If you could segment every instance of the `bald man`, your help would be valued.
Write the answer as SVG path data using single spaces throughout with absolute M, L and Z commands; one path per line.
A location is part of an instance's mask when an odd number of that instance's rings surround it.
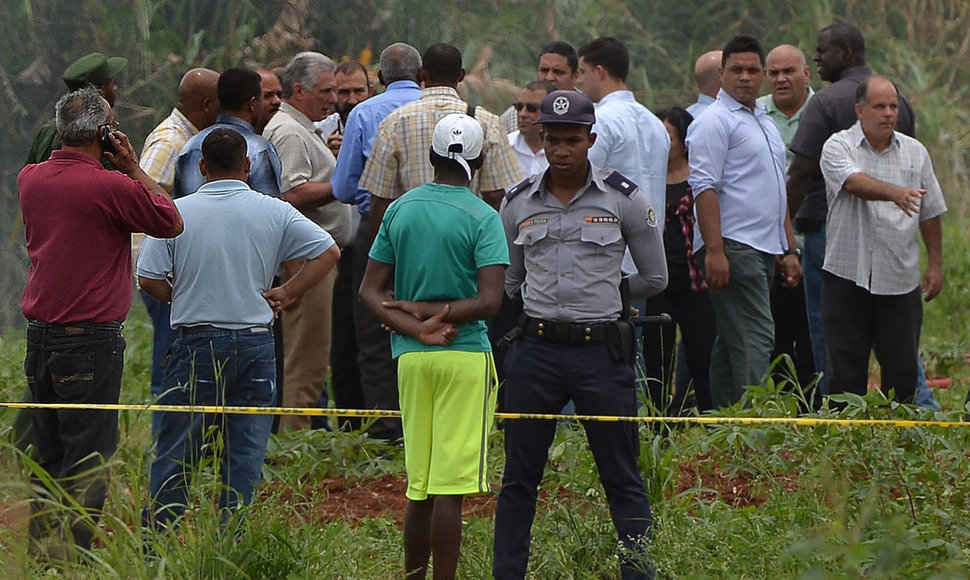
M 758 102 L 764 105 L 767 114 L 778 128 L 786 148 L 786 170 L 795 155 L 787 148 L 795 134 L 803 111 L 814 92 L 809 85 L 811 74 L 804 52 L 797 47 L 789 44 L 782 44 L 771 50 L 766 57 L 767 83 L 771 93 L 758 98 Z M 803 283 L 793 287 L 785 287 L 780 273 L 776 271 L 771 289 L 771 309 L 775 327 L 775 340 L 771 360 L 775 360 L 782 354 L 788 354 L 794 363 L 799 385 L 808 386 L 816 373 L 808 321 Z M 780 366 L 775 371 L 776 380 L 783 379 L 787 371 Z M 800 250 L 804 244 L 804 237 L 796 234 L 796 241 Z
M 695 118 L 713 102 L 721 86 L 719 71 L 721 65 L 722 51 L 714 50 L 702 54 L 695 63 L 694 76 L 699 93 L 697 102 L 687 107 L 687 111 Z
M 139 164 L 147 174 L 167 191 L 171 193 L 174 182 L 176 156 L 191 136 L 214 123 L 219 111 L 219 104 L 216 90 L 219 74 L 215 71 L 205 68 L 197 68 L 189 71 L 183 76 L 178 88 L 178 103 L 169 116 L 165 119 L 150 133 L 145 142 Z
M 139 164 L 148 176 L 171 195 L 174 184 L 176 157 L 190 137 L 214 123 L 220 109 L 216 90 L 219 73 L 207 68 L 196 68 L 186 72 L 179 83 L 177 106 L 146 138 Z M 170 305 L 141 292 L 142 297 L 152 321 L 154 329 L 151 378 L 151 388 L 153 395 L 160 395 L 162 372 L 161 362 L 176 337 L 170 323 Z M 133 256 L 137 254 L 144 236 L 136 235 L 133 241 Z M 156 421 L 153 416 L 153 436 Z

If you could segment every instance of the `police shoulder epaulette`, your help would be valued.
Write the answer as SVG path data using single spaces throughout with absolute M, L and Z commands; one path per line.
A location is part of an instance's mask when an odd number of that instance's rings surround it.
M 529 188 L 534 182 L 536 178 L 536 175 L 532 175 L 512 187 L 507 191 L 506 195 L 506 199 L 510 201 L 517 195 L 522 192 Z
M 603 179 L 603 181 L 628 196 L 632 195 L 634 191 L 638 190 L 638 185 L 631 180 L 627 178 L 617 171 L 613 171 Z

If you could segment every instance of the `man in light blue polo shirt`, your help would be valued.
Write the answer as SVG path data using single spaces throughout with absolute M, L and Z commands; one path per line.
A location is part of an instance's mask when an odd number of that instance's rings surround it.
M 253 191 L 245 183 L 250 168 L 245 137 L 226 127 L 213 129 L 202 142 L 200 168 L 207 181 L 196 193 L 176 201 L 187 225 L 182 235 L 170 240 L 147 238 L 138 261 L 137 273 L 141 289 L 160 300 L 172 303 L 172 325 L 179 333 L 164 371 L 160 403 L 182 405 L 272 406 L 276 399 L 276 373 L 274 343 L 270 327 L 275 314 L 295 303 L 303 293 L 324 278 L 340 258 L 332 237 L 286 202 Z M 272 420 L 270 415 L 210 415 L 198 413 L 163 413 L 159 425 L 156 457 L 151 464 L 149 524 L 166 524 L 185 511 L 188 475 L 199 458 L 211 426 L 217 425 L 225 452 L 220 462 L 224 487 L 219 505 L 226 510 L 250 502 L 259 480 Z M 306 259 L 301 269 L 282 286 L 271 287 L 274 275 L 282 261 Z
M 765 76 L 765 54 L 758 40 L 749 36 L 735 36 L 722 50 L 721 76 L 722 87 L 714 104 L 689 126 L 687 136 L 690 171 L 689 182 L 695 194 L 695 211 L 698 226 L 695 230 L 695 254 L 704 271 L 715 312 L 718 335 L 714 347 L 710 369 L 712 402 L 720 408 L 740 401 L 746 385 L 759 384 L 766 372 L 773 343 L 774 331 L 770 308 L 769 289 L 777 258 L 781 264 L 784 283 L 789 286 L 796 285 L 802 276 L 787 208 L 785 181 L 785 146 L 775 124 L 757 104 L 757 97 Z

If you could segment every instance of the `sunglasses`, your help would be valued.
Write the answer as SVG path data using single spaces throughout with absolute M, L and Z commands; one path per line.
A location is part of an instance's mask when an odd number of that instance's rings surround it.
M 536 104 L 530 103 L 525 103 L 517 101 L 518 102 L 513 103 L 513 106 L 516 111 L 520 111 L 524 108 L 529 112 L 534 113 L 539 111 L 540 106 Z

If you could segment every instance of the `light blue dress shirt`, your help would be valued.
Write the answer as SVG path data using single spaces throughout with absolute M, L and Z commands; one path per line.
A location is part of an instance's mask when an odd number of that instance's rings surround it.
M 787 207 L 785 165 L 785 146 L 777 127 L 759 103 L 753 111 L 736 101 L 722 89 L 713 105 L 688 127 L 686 143 L 689 154 L 690 175 L 688 181 L 696 196 L 713 189 L 717 194 L 720 208 L 722 238 L 727 238 L 770 254 L 781 254 L 788 248 L 784 226 Z M 694 247 L 696 252 L 704 245 L 699 226 L 694 232 Z
M 599 167 L 615 170 L 634 182 L 646 193 L 654 210 L 661 215 L 665 207 L 666 187 L 666 170 L 670 143 L 669 136 L 662 122 L 645 107 L 636 101 L 631 91 L 623 90 L 610 93 L 601 99 L 595 106 L 596 121 L 592 129 L 598 137 L 589 152 L 589 161 Z
M 344 136 L 331 180 L 334 196 L 343 203 L 357 204 L 359 213 L 366 216 L 369 212 L 371 192 L 359 187 L 359 180 L 367 160 L 371 155 L 373 143 L 380 124 L 391 112 L 402 105 L 419 99 L 422 93 L 419 85 L 413 81 L 402 80 L 393 82 L 387 86 L 385 92 L 360 103 L 349 114 L 344 131 Z
M 706 94 L 700 93 L 696 102 L 688 106 L 686 109 L 691 115 L 695 119 L 711 105 L 714 103 L 715 99 Z
M 247 155 L 250 159 L 251 167 L 247 183 L 254 190 L 273 197 L 281 198 L 281 163 L 275 148 L 267 139 L 257 134 L 249 123 L 238 117 L 221 113 L 214 124 L 190 138 L 179 154 L 176 163 L 176 170 L 172 196 L 178 198 L 194 193 L 206 182 L 199 169 L 199 161 L 202 157 L 201 146 L 206 136 L 217 128 L 229 128 L 241 134 L 247 141 Z

